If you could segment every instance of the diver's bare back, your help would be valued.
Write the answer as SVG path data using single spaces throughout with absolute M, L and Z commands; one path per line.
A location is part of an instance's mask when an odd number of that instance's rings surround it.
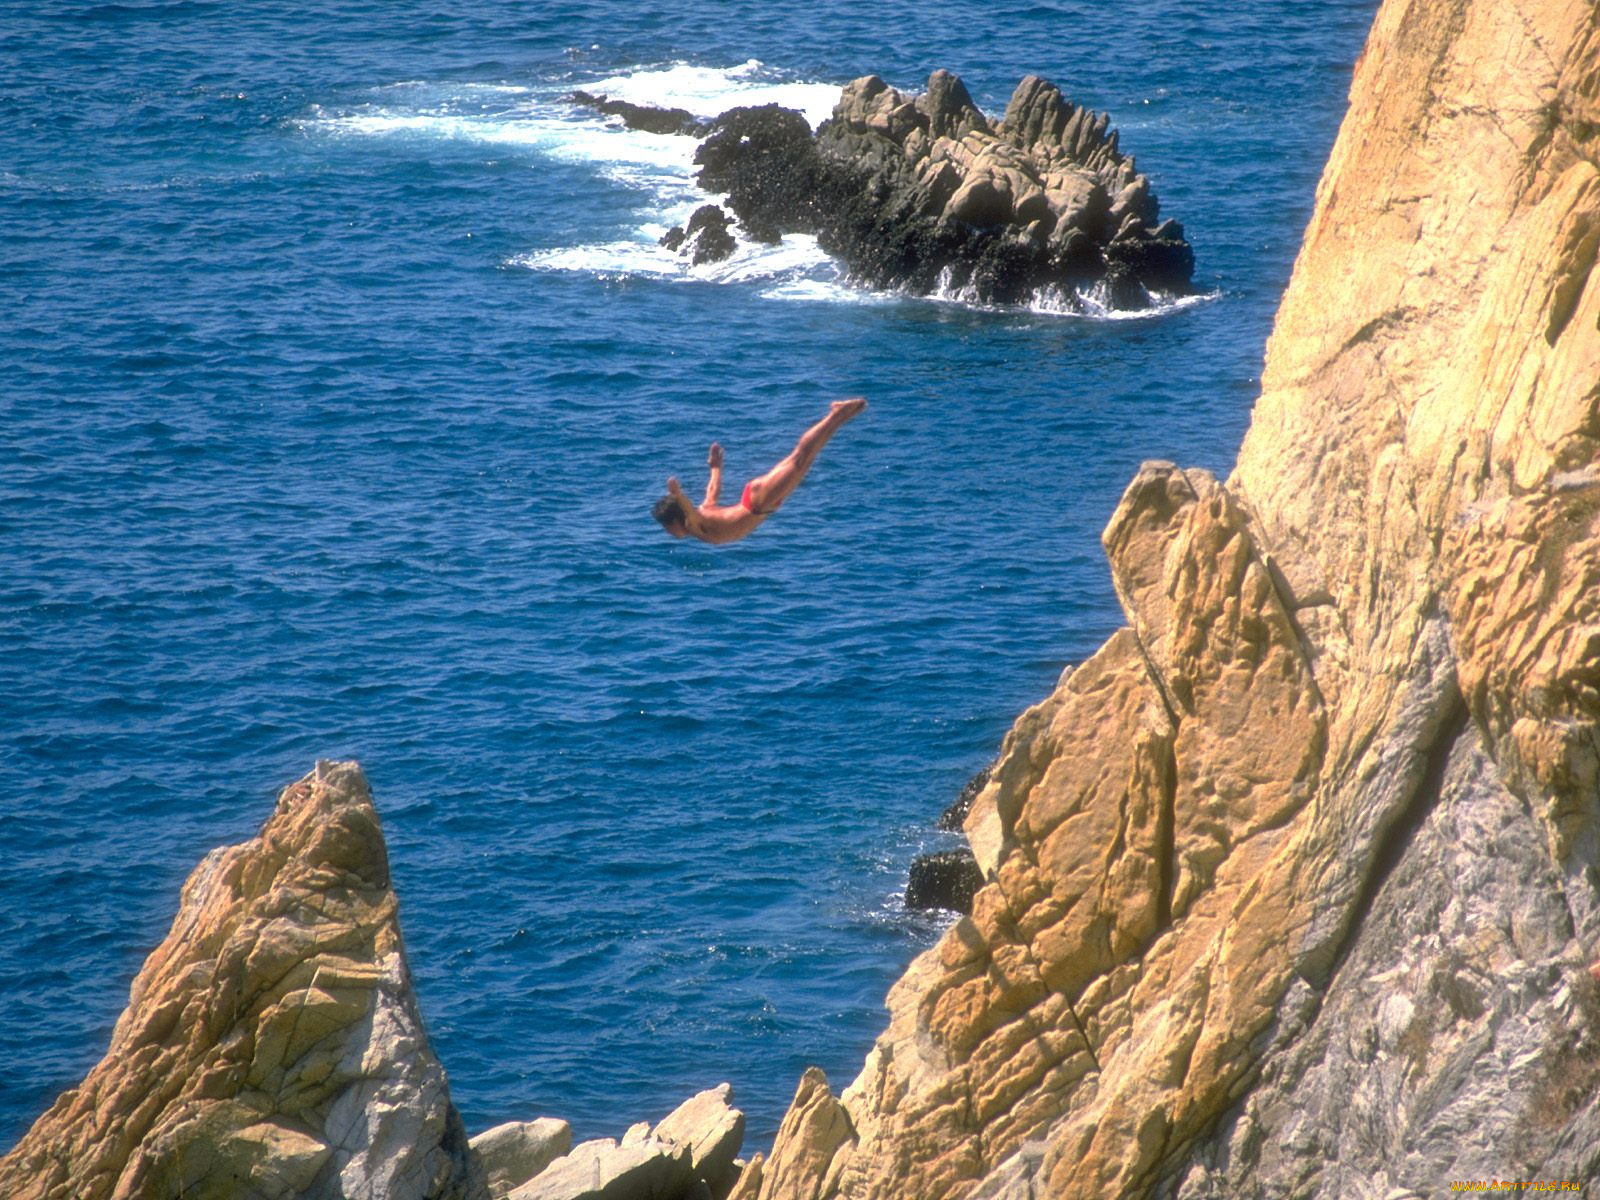
M 711 472 L 703 502 L 693 506 L 675 476 L 667 480 L 667 494 L 656 503 L 652 513 L 671 536 L 694 537 L 711 544 L 725 544 L 746 537 L 780 506 L 802 481 L 825 444 L 837 430 L 867 407 L 864 399 L 855 398 L 833 402 L 828 413 L 801 436 L 793 451 L 766 473 L 746 483 L 738 504 L 724 506 L 720 499 L 723 452 L 719 443 L 711 443 L 706 461 Z

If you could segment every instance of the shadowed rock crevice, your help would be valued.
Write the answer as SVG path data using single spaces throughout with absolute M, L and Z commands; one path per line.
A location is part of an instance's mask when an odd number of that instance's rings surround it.
M 1359 932 L 1367 922 L 1376 898 L 1402 860 L 1441 794 L 1446 768 L 1467 729 L 1470 717 L 1457 695 L 1447 698 L 1440 734 L 1426 755 L 1426 765 L 1414 796 L 1396 814 L 1392 824 L 1378 831 L 1377 849 L 1366 878 L 1352 906 L 1349 924 L 1349 941 L 1334 950 L 1332 973 L 1336 974 Z M 1311 980 L 1316 985 L 1324 980 Z

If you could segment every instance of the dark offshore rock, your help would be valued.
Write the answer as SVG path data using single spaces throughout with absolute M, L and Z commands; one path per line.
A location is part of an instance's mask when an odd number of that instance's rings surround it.
M 731 222 L 727 215 L 719 206 L 707 204 L 700 207 L 693 213 L 685 226 L 675 227 L 660 239 L 660 244 L 690 258 L 693 265 L 724 260 L 732 255 L 737 244 L 730 230 Z
M 935 825 L 938 830 L 950 832 L 960 832 L 976 797 L 990 781 L 993 768 L 992 763 L 975 774 L 963 788 L 957 799 L 942 812 Z
M 905 907 L 914 910 L 943 909 L 970 915 L 974 896 L 985 880 L 972 852 L 964 848 L 918 856 L 912 863 L 905 896 Z
M 955 294 L 980 302 L 1017 303 L 1054 288 L 1065 298 L 1098 285 L 1115 307 L 1143 308 L 1152 292 L 1180 293 L 1188 291 L 1194 257 L 1176 221 L 1158 222 L 1158 206 L 1147 179 L 1120 150 L 1107 118 L 1072 104 L 1053 86 L 1033 76 L 1023 79 L 998 125 L 981 113 L 957 76 L 938 70 L 921 97 L 909 97 L 871 75 L 847 85 L 831 119 L 813 137 L 801 114 L 773 106 L 734 110 L 714 120 L 696 157 L 703 188 L 728 194 L 728 204 L 754 237 L 772 239 L 786 232 L 814 232 L 825 250 L 841 259 L 852 278 L 867 286 Z
M 582 106 L 594 108 L 603 114 L 620 116 L 627 127 L 656 134 L 684 135 L 698 137 L 704 134 L 708 122 L 680 108 L 664 108 L 640 105 L 578 90 L 573 92 L 570 97 L 573 102 Z
M 832 207 L 846 199 L 853 189 L 857 174 L 849 165 L 823 160 L 806 119 L 797 111 L 770 104 L 735 108 L 713 119 L 694 159 L 701 168 L 697 180 L 707 190 L 728 195 L 728 203 L 753 238 L 773 243 L 784 233 L 816 233 L 825 223 Z

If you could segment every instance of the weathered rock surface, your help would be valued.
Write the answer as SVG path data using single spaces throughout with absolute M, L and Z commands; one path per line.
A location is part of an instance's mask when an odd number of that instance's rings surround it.
M 688 1149 L 692 1173 L 715 1191 L 724 1190 L 742 1143 L 745 1127 L 744 1114 L 731 1106 L 732 1087 L 725 1083 L 691 1097 L 655 1126 L 651 1133 L 654 1138 L 676 1143 Z
M 722 1200 L 737 1183 L 744 1122 L 726 1083 L 692 1097 L 654 1127 L 636 1125 L 622 1141 L 591 1141 L 573 1149 L 569 1123 L 551 1118 L 507 1123 L 468 1139 L 450 1099 L 444 1072 L 428 1045 L 405 960 L 384 841 L 365 779 L 356 763 L 325 763 L 281 793 L 274 813 L 253 841 L 212 852 L 189 877 L 172 930 L 138 975 L 106 1056 L 79 1086 L 66 1092 L 0 1162 L 0 1194 L 8 1200 L 491 1200 Z
M 691 1165 L 689 1147 L 643 1135 L 620 1143 L 608 1138 L 581 1143 L 565 1156 L 558 1159 L 532 1180 L 511 1192 L 509 1200 L 685 1200 L 696 1181 Z
M 173 929 L 140 970 L 106 1056 L 77 1087 L 67 1091 L 0 1162 L 0 1193 L 12 1200 L 215 1198 L 221 1200 L 370 1197 L 388 1200 L 478 1200 L 486 1195 L 440 1065 L 428 1046 L 407 969 L 382 835 L 361 770 L 353 763 L 320 763 L 312 774 L 285 790 L 256 840 L 208 854 L 187 881 Z
M 1600 1011 L 1591 967 L 1600 957 L 1600 271 L 1600 11 L 1585 0 L 1388 0 L 1377 18 L 1269 351 L 1262 394 L 1232 479 L 1150 462 L 1131 483 L 1103 538 L 1128 624 L 1016 723 L 964 827 L 986 879 L 972 910 L 891 989 L 887 1030 L 840 1098 L 808 1074 L 754 1190 L 760 1200 L 1313 1197 L 1435 1196 L 1454 1179 L 1600 1180 Z M 860 88 L 883 137 L 915 139 L 913 111 Z M 922 115 L 959 140 L 976 119 L 952 91 Z M 963 212 L 999 212 L 997 184 L 966 190 Z M 1025 139 L 1034 106 L 1015 102 L 1002 127 Z
M 471 1138 L 469 1144 L 483 1171 L 490 1200 L 499 1200 L 517 1187 L 531 1180 L 554 1161 L 568 1153 L 572 1147 L 572 1129 L 567 1121 L 551 1118 L 540 1118 L 532 1121 L 503 1123 Z
M 976 301 L 1015 303 L 1052 291 L 1066 302 L 1094 285 L 1118 308 L 1145 307 L 1152 292 L 1187 292 L 1194 258 L 1177 222 L 1161 222 L 1149 181 L 1120 150 L 1107 118 L 1070 104 L 1054 86 L 1032 76 L 1022 80 L 998 124 L 978 110 L 958 77 L 938 70 L 921 97 L 907 96 L 872 75 L 853 81 L 814 138 L 800 114 L 772 106 L 736 109 L 713 120 L 697 156 L 702 187 L 728 194 L 728 204 L 755 238 L 771 240 L 785 232 L 811 232 L 866 286 L 959 294 Z
M 778 1195 L 814 1200 L 837 1193 L 839 1171 L 847 1164 L 854 1135 L 849 1116 L 832 1094 L 822 1070 L 812 1067 L 804 1073 L 790 1107 L 781 1124 L 772 1154 L 758 1165 L 753 1162 L 747 1173 L 755 1176 L 761 1196 Z M 742 1180 L 736 1194 L 747 1194 Z
M 620 1142 L 607 1138 L 586 1142 L 547 1162 L 536 1174 L 524 1175 L 509 1192 L 510 1200 L 720 1200 L 732 1191 L 742 1175 L 736 1162 L 745 1127 L 744 1114 L 731 1106 L 732 1088 L 725 1083 L 691 1097 L 652 1128 L 647 1121 L 630 1127 Z

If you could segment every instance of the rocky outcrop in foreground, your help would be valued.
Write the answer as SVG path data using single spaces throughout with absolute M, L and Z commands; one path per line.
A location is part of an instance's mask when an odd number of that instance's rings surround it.
M 485 1200 L 486 1192 L 440 1065 L 429 1048 L 407 970 L 384 844 L 365 780 L 355 764 L 325 763 L 281 794 L 274 813 L 255 840 L 208 854 L 188 879 L 173 928 L 137 976 L 105 1057 L 77 1087 L 66 1092 L 0 1162 L 0 1194 L 11 1200 L 87 1200 L 173 1197 L 248 1200 L 368 1196 L 396 1200 Z
M 1351 105 L 1269 347 L 1261 399 L 1232 478 L 1148 462 L 1129 486 L 1103 537 L 1127 625 L 1017 722 L 964 825 L 986 880 L 972 908 L 891 990 L 889 1027 L 841 1095 L 808 1075 L 769 1158 L 805 1169 L 763 1173 L 758 1200 L 900 1200 L 1417 1198 L 1444 1195 L 1452 1181 L 1600 1181 L 1600 542 L 1600 14 L 1589 0 L 1387 0 L 1353 80 Z
M 701 187 L 722 194 L 750 237 L 770 242 L 787 233 L 813 233 L 855 281 L 868 287 L 954 295 L 977 302 L 1017 304 L 1049 296 L 1068 307 L 1092 292 L 1109 307 L 1147 308 L 1153 294 L 1188 293 L 1194 256 L 1177 221 L 1161 221 L 1148 178 L 1121 152 L 1108 118 L 1068 102 L 1056 87 L 1032 75 L 1020 83 L 999 123 L 979 111 L 959 78 L 941 69 L 931 76 L 925 94 L 910 97 L 871 75 L 852 82 L 815 136 L 801 113 L 774 105 L 737 108 L 704 123 L 679 110 L 654 110 L 577 92 L 575 101 L 618 116 L 632 127 L 704 138 L 696 154 Z M 694 259 L 711 262 L 732 252 L 731 243 L 719 243 Z M 677 229 L 668 235 L 675 247 L 694 231 Z
M 725 1200 L 739 1180 L 744 1164 L 736 1159 L 744 1133 L 744 1116 L 730 1105 L 732 1089 L 726 1083 L 690 1098 L 653 1127 L 644 1122 L 631 1127 L 620 1141 L 602 1138 L 570 1146 L 570 1129 L 561 1122 L 540 1122 L 499 1126 L 471 1141 L 489 1173 L 491 1200 Z
M 698 1200 L 723 1200 L 738 1181 L 744 1122 L 727 1083 L 692 1097 L 653 1127 L 641 1123 L 617 1141 L 604 1139 L 573 1146 L 570 1125 L 552 1118 L 501 1125 L 468 1141 L 440 1065 L 428 1045 L 407 969 L 381 830 L 364 777 L 355 763 L 319 763 L 314 772 L 285 790 L 257 839 L 208 854 L 187 881 L 171 932 L 138 974 L 104 1060 L 47 1112 L 0 1163 L 0 1195 L 9 1200 Z

